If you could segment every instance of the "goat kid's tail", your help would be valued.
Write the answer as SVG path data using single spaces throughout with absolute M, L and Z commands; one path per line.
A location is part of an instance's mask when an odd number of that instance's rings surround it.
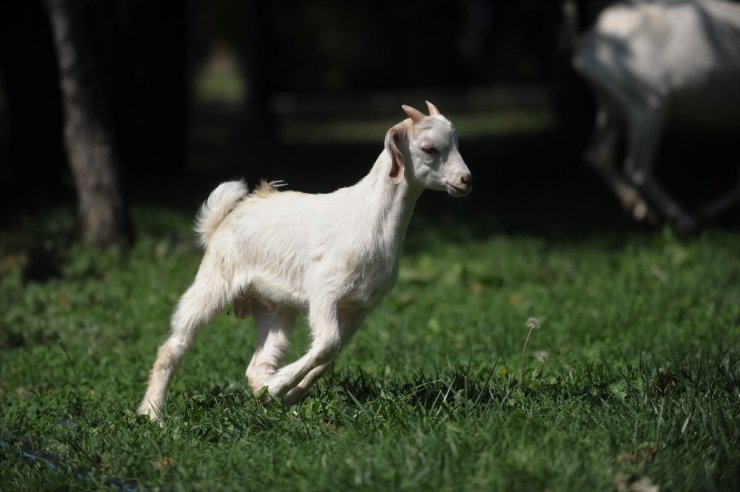
M 211 193 L 198 212 L 194 228 L 202 247 L 206 247 L 214 233 L 225 218 L 248 193 L 248 187 L 244 181 L 231 181 L 222 183 Z

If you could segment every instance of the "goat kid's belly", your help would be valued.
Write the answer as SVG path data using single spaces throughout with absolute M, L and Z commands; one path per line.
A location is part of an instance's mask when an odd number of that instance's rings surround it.
M 305 309 L 308 305 L 308 298 L 297 280 L 289 278 L 263 270 L 251 269 L 250 271 L 240 272 L 235 275 L 234 284 L 238 293 L 234 305 L 237 316 L 242 318 L 251 314 L 253 302 L 257 302 L 272 310 L 282 307 L 297 309 Z
M 378 304 L 394 286 L 398 270 L 397 265 L 389 268 L 378 268 L 374 269 L 364 268 L 350 270 L 317 268 L 308 270 L 295 277 L 288 275 L 257 269 L 237 273 L 234 282 L 239 293 L 234 302 L 235 311 L 238 317 L 246 317 L 252 312 L 252 303 L 258 302 L 270 309 L 290 308 L 297 310 L 308 310 L 312 300 L 329 299 L 339 307 L 348 309 L 367 310 Z

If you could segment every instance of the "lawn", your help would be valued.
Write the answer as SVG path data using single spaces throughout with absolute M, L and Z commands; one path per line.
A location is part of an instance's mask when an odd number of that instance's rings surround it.
M 132 489 L 199 490 L 615 490 L 615 481 L 649 480 L 663 490 L 734 490 L 740 481 L 740 231 L 714 229 L 683 239 L 667 231 L 603 231 L 577 235 L 478 229 L 455 223 L 437 223 L 422 214 L 413 221 L 396 288 L 366 322 L 327 376 L 295 408 L 259 404 L 250 394 L 242 377 L 255 342 L 252 322 L 239 320 L 227 310 L 212 322 L 189 353 L 170 390 L 164 429 L 134 415 L 158 344 L 164 339 L 172 306 L 193 277 L 200 256 L 189 228 L 195 208 L 181 211 L 156 205 L 139 205 L 134 210 L 139 240 L 130 252 L 90 250 L 70 238 L 75 231 L 70 210 L 30 217 L 4 234 L 0 247 L 0 429 L 4 448 L 0 450 L 0 490 Z M 296 357 L 306 345 L 305 321 L 297 331 L 290 358 Z M 530 316 L 541 321 L 522 353 Z M 18 453 L 24 447 L 39 459 L 35 461 Z

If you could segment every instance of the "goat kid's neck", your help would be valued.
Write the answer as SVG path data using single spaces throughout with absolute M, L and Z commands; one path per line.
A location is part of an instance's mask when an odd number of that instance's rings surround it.
M 396 253 L 401 248 L 417 200 L 424 189 L 410 183 L 407 175 L 399 184 L 393 183 L 389 176 L 391 165 L 391 156 L 385 149 L 379 156 L 369 174 L 356 185 L 356 191 L 360 196 L 364 197 L 363 218 L 372 229 L 372 233 L 382 240 Z

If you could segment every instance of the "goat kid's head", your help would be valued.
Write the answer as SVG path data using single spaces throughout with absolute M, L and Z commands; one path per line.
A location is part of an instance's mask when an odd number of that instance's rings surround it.
M 445 191 L 452 196 L 459 197 L 467 195 L 472 189 L 472 175 L 459 153 L 457 136 L 453 126 L 438 110 L 433 104 L 427 101 L 429 116 L 425 116 L 419 110 L 403 104 L 402 108 L 409 118 L 389 129 L 386 135 L 385 147 L 392 159 L 389 176 L 396 185 L 405 179 L 413 186 L 441 191 Z

